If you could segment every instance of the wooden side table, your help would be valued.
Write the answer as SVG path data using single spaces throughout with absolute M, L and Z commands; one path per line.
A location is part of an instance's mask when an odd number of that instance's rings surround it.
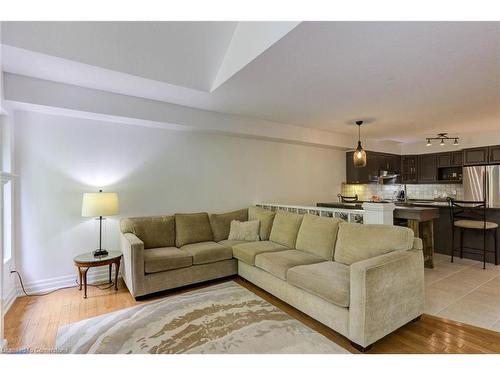
M 103 256 L 95 257 L 92 252 L 81 254 L 74 258 L 74 265 L 78 268 L 79 274 L 79 290 L 82 290 L 82 283 L 84 290 L 84 298 L 87 298 L 87 273 L 90 268 L 102 266 L 109 265 L 109 283 L 111 283 L 112 269 L 112 265 L 115 264 L 115 290 L 118 290 L 117 283 L 120 264 L 122 253 L 119 251 L 109 251 L 108 255 Z

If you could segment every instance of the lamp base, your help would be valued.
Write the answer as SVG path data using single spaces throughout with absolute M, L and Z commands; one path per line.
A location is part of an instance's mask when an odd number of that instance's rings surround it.
M 98 249 L 93 252 L 94 257 L 101 257 L 106 256 L 108 255 L 108 251 L 104 249 Z

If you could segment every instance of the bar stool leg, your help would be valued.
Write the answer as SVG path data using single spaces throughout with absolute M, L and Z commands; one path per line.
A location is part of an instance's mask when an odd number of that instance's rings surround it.
M 495 261 L 495 265 L 498 265 L 497 259 L 498 255 L 497 241 L 498 237 L 498 227 L 497 227 L 494 232 L 494 241 Z
M 455 237 L 454 235 L 455 229 L 453 225 L 452 224 L 451 232 L 452 236 L 451 253 L 451 263 L 453 263 L 454 259 L 454 237 Z
M 463 243 L 464 229 L 462 228 L 460 228 L 460 257 L 462 260 L 463 256 Z
M 485 265 L 486 263 L 486 229 L 483 229 L 483 269 L 486 269 Z

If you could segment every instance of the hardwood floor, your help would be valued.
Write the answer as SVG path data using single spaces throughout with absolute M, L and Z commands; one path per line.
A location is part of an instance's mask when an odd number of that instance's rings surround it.
M 120 280 L 119 290 L 100 290 L 91 286 L 88 292 L 88 299 L 83 299 L 82 294 L 77 288 L 62 290 L 43 297 L 19 297 L 5 316 L 5 333 L 9 349 L 16 350 L 28 348 L 32 351 L 53 351 L 58 327 L 74 322 L 139 304 L 149 302 L 167 296 L 201 288 L 218 282 L 215 282 L 180 289 L 173 292 L 160 294 L 142 301 L 136 301 L 129 293 L 122 281 Z M 500 333 L 424 314 L 419 321 L 410 323 L 375 343 L 369 353 L 500 353 Z M 346 338 L 243 279 L 236 276 L 233 280 L 276 306 L 295 318 L 353 353 L 358 353 L 350 344 Z

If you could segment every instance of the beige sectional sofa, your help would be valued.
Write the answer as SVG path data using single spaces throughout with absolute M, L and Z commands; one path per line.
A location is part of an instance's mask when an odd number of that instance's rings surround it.
M 422 242 L 407 228 L 385 225 L 364 225 L 343 222 L 339 219 L 271 211 L 256 207 L 222 214 L 177 214 L 170 216 L 125 219 L 121 221 L 122 249 L 124 257 L 123 277 L 132 295 L 138 297 L 164 290 L 237 274 L 350 339 L 354 346 L 362 351 L 376 341 L 422 314 L 424 307 L 424 280 Z M 261 240 L 256 242 L 230 241 L 228 237 L 231 220 L 248 220 L 260 220 L 259 236 Z

